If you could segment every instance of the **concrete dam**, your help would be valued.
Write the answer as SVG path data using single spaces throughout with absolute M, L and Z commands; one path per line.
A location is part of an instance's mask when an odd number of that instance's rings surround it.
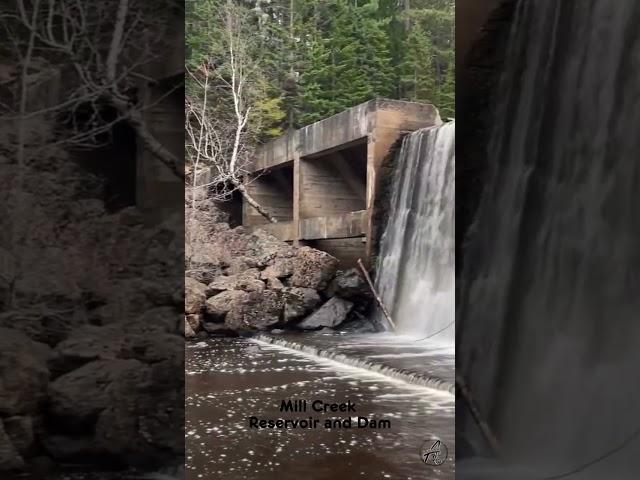
M 384 177 L 383 170 L 385 162 L 397 140 L 403 135 L 423 128 L 437 126 L 443 123 L 434 105 L 384 99 L 375 99 L 348 109 L 331 117 L 294 131 L 263 145 L 258 151 L 250 167 L 246 187 L 249 192 L 278 222 L 271 223 L 245 202 L 242 208 L 242 224 L 247 227 L 258 227 L 285 241 L 298 245 L 306 245 L 328 252 L 340 260 L 343 267 L 354 266 L 358 258 L 370 262 L 375 253 L 374 240 L 385 225 L 376 225 L 375 201 Z
M 453 304 L 453 215 L 455 123 L 443 124 L 434 105 L 377 99 L 352 108 L 263 145 L 255 157 L 245 186 L 251 195 L 278 222 L 272 223 L 247 203 L 242 204 L 242 223 L 246 229 L 264 229 L 285 241 L 321 249 L 340 259 L 342 268 L 353 266 L 359 257 L 377 267 L 377 288 L 397 322 L 397 330 L 372 333 L 331 329 L 300 332 L 273 329 L 251 338 L 214 338 L 187 344 L 186 355 L 187 424 L 186 435 L 187 471 L 202 472 L 203 478 L 303 478 L 348 480 L 355 478 L 423 478 L 426 471 L 432 480 L 451 480 L 455 477 Z M 292 422 L 301 417 L 296 412 L 277 410 L 284 396 L 291 399 L 332 398 L 356 399 L 358 413 L 349 417 L 351 423 L 361 416 L 378 420 L 392 419 L 388 429 L 380 430 L 333 424 L 332 428 L 270 428 L 268 422 Z M 428 471 L 418 452 L 426 437 L 435 437 L 447 446 L 446 463 Z M 267 427 L 256 428 L 245 420 L 250 417 L 264 420 Z M 310 418 L 309 426 L 319 419 L 341 422 L 338 416 Z

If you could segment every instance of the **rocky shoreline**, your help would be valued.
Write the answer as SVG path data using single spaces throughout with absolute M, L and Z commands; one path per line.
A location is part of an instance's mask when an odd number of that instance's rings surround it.
M 251 335 L 256 332 L 294 330 L 340 329 L 348 328 L 374 332 L 378 327 L 365 318 L 371 302 L 371 296 L 365 281 L 356 269 L 340 270 L 338 260 L 327 253 L 306 246 L 294 247 L 261 230 L 248 231 L 242 227 L 231 228 L 226 224 L 216 224 L 212 240 L 199 248 L 197 255 L 190 259 L 185 280 L 185 317 L 184 334 L 187 339 L 221 336 Z
M 111 215 L 104 210 L 99 199 L 77 199 L 63 206 L 82 212 L 84 219 L 56 231 L 54 254 L 68 264 L 66 276 L 43 270 L 36 261 L 17 286 L 15 306 L 5 306 L 0 317 L 0 477 L 11 474 L 28 475 L 32 478 L 54 478 L 57 472 L 71 465 L 74 469 L 129 469 L 154 470 L 170 463 L 182 464 L 184 452 L 184 340 L 182 333 L 183 286 L 175 284 L 176 270 L 183 267 L 170 254 L 183 240 L 182 218 L 178 216 L 158 226 L 145 226 L 139 212 L 131 206 Z M 88 277 L 82 270 L 92 271 L 88 261 L 104 266 L 104 278 Z M 36 244 L 28 254 L 40 259 L 49 252 Z M 56 276 L 67 280 L 75 289 L 56 281 Z M 87 209 L 95 209 L 96 215 L 86 216 Z

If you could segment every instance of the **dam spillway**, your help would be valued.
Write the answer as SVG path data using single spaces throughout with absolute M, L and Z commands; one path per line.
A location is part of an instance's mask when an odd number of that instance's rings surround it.
M 307 245 L 327 252 L 339 259 L 343 268 L 354 267 L 359 257 L 368 264 L 374 255 L 375 237 L 384 226 L 376 225 L 375 204 L 385 173 L 382 167 L 392 154 L 392 148 L 404 134 L 443 123 L 434 105 L 378 98 L 353 107 L 335 115 L 284 135 L 261 146 L 257 151 L 249 167 L 246 182 L 247 191 L 278 220 L 272 224 L 245 201 L 242 206 L 241 224 L 250 229 L 259 228 L 295 245 Z
M 455 477 L 454 397 L 453 342 L 421 341 L 415 335 L 435 326 L 430 321 L 415 332 L 408 316 L 400 336 L 391 332 L 367 333 L 341 331 L 339 327 L 329 331 L 301 332 L 272 329 L 251 338 L 214 338 L 190 344 L 187 349 L 187 474 L 200 471 L 203 478 L 283 478 L 346 479 L 375 477 L 388 478 L 449 480 Z M 340 268 L 352 267 L 360 257 L 371 267 L 375 266 L 374 239 L 384 230 L 400 229 L 401 244 L 417 234 L 415 249 L 390 247 L 379 255 L 398 255 L 400 264 L 422 262 L 426 268 L 400 273 L 385 269 L 387 282 L 394 274 L 410 282 L 418 279 L 431 297 L 443 300 L 437 318 L 453 320 L 448 273 L 454 274 L 449 239 L 453 225 L 439 231 L 453 221 L 453 124 L 443 125 L 435 106 L 377 99 L 358 106 L 269 143 L 259 150 L 246 185 L 254 198 L 277 218 L 278 223 L 269 223 L 248 205 L 243 205 L 242 225 L 248 230 L 261 229 L 295 245 L 308 245 L 332 254 L 340 261 Z M 247 418 L 298 420 L 305 417 L 278 410 L 283 399 L 353 399 L 362 415 L 392 420 L 390 430 L 323 428 L 253 430 Z M 426 465 L 419 453 L 422 445 L 435 436 L 448 447 L 444 464 L 435 467 Z M 419 197 L 407 207 L 406 223 L 397 225 L 374 212 L 378 208 L 394 210 L 410 190 Z M 396 307 L 406 302 L 410 310 L 415 308 L 406 292 L 398 292 Z M 400 181 L 382 182 L 390 171 L 397 171 Z M 391 205 L 378 197 L 384 188 Z M 419 325 L 428 320 L 424 316 L 415 319 Z

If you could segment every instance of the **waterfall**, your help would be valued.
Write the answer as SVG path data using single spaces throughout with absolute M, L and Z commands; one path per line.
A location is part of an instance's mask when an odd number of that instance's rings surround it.
M 455 296 L 454 291 L 454 230 L 455 164 L 454 150 L 455 138 L 455 123 L 451 122 L 442 126 L 419 130 L 405 137 L 396 160 L 388 222 L 382 238 L 378 263 L 377 288 L 398 329 L 398 333 L 421 337 L 432 336 L 433 340 L 453 344 L 455 330 L 453 325 Z
M 457 371 L 465 375 L 477 402 L 512 458 L 534 466 L 538 478 L 582 465 L 629 439 L 640 424 L 640 396 L 638 392 L 640 284 L 638 273 L 640 265 L 640 164 L 637 159 L 640 148 L 640 83 L 638 79 L 640 4 L 637 0 L 519 0 L 511 35 L 488 158 L 490 167 L 481 201 L 465 247 L 458 316 Z M 579 478 L 623 478 L 631 465 L 639 472 L 640 441 L 635 441 Z M 483 443 L 470 416 L 457 420 L 458 433 L 469 437 L 477 446 Z

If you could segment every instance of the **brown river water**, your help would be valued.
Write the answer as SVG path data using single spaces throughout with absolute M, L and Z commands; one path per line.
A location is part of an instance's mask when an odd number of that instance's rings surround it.
M 355 479 L 452 480 L 455 475 L 454 396 L 449 392 L 411 383 L 373 371 L 283 347 L 249 339 L 213 339 L 187 345 L 186 356 L 186 478 L 190 480 L 236 480 L 270 479 L 347 480 Z M 423 463 L 420 453 L 421 446 L 434 435 L 448 447 L 448 455 L 443 464 L 436 466 Z M 290 428 L 251 428 L 250 417 L 257 417 L 253 422 L 285 420 L 316 420 L 317 428 Z M 312 411 L 314 400 L 329 404 L 352 403 L 354 411 Z M 307 412 L 280 412 L 282 401 L 307 400 Z M 379 352 L 382 358 L 397 356 L 403 359 L 402 346 L 382 346 Z M 430 357 L 418 357 L 415 348 L 405 356 L 424 362 L 426 369 Z M 347 424 L 325 426 L 327 420 L 343 422 L 351 417 L 351 429 Z M 358 417 L 367 418 L 367 426 L 362 419 L 358 429 Z M 379 424 L 371 429 L 371 420 Z

